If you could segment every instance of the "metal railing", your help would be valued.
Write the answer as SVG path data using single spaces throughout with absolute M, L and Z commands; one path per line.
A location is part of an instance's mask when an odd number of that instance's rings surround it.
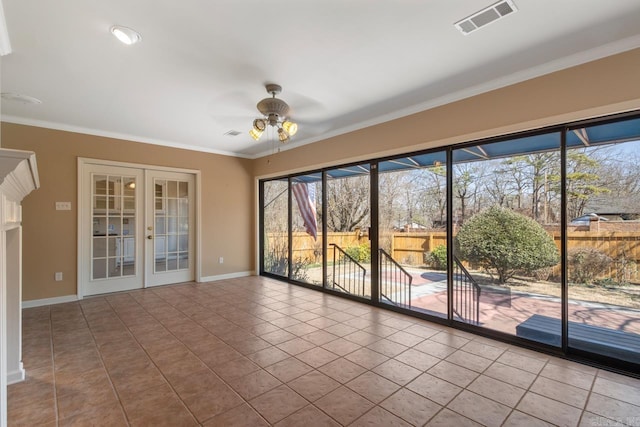
M 332 243 L 333 249 L 333 274 L 331 282 L 333 288 L 338 288 L 344 292 L 354 295 L 365 296 L 365 281 L 366 269 L 357 261 L 336 244 Z
M 381 299 L 385 299 L 392 304 L 409 308 L 411 307 L 411 286 L 413 277 L 383 249 L 379 249 L 379 286 Z
M 479 307 L 481 288 L 462 264 L 460 260 L 454 256 L 453 293 L 453 311 L 463 322 L 479 325 Z

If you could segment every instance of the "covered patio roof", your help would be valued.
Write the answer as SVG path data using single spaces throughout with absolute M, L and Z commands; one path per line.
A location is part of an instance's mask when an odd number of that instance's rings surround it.
M 518 137 L 497 142 L 481 144 L 474 146 L 458 148 L 453 151 L 453 164 L 485 160 L 491 160 L 529 154 L 559 150 L 561 143 L 561 131 L 554 131 L 525 137 Z M 640 118 L 570 129 L 567 135 L 566 147 L 573 148 L 588 147 L 640 140 Z M 379 162 L 379 173 L 429 167 L 440 167 L 446 165 L 446 151 L 439 151 L 390 159 Z M 366 175 L 370 173 L 370 167 L 368 162 L 356 165 L 341 167 L 327 171 L 329 178 L 343 178 L 361 175 Z M 293 182 L 315 182 L 321 180 L 321 173 L 298 176 L 293 178 Z

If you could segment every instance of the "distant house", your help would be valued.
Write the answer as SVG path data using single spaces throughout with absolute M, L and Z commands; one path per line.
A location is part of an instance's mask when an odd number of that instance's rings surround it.
M 586 214 L 571 220 L 569 225 L 580 226 L 588 226 L 593 221 L 609 221 L 609 219 L 596 213 L 589 213 L 591 214 Z
M 428 230 L 428 227 L 425 226 L 421 224 L 413 222 L 409 223 L 403 223 L 405 224 L 397 223 L 394 227 L 395 231 L 406 232 L 419 232 Z
M 569 226 L 575 227 L 575 231 L 615 232 L 635 232 L 640 231 L 640 214 L 635 213 L 615 212 L 600 212 L 587 214 L 570 220 Z

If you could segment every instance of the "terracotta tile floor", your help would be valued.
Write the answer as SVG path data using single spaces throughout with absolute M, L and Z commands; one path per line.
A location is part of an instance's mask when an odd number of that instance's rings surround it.
M 373 307 L 259 277 L 250 277 L 204 284 L 190 283 L 84 299 L 78 302 L 24 310 L 23 356 L 28 380 L 9 386 L 9 425 L 84 426 L 178 426 L 187 425 L 222 426 L 423 426 L 523 426 L 534 425 L 589 426 L 640 425 L 640 381 L 616 374 L 526 350 Z

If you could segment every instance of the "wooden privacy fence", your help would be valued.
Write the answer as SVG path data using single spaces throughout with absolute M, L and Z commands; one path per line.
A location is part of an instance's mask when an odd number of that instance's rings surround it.
M 603 271 L 600 277 L 619 277 L 636 282 L 640 280 L 640 275 L 638 269 L 640 262 L 640 231 L 631 232 L 611 231 L 574 231 L 567 233 L 567 249 L 568 253 L 577 248 L 593 248 L 609 256 L 613 261 L 607 272 Z M 393 258 L 402 263 L 409 265 L 418 265 L 422 263 L 423 253 L 432 251 L 440 245 L 446 246 L 446 233 L 442 231 L 421 233 L 394 233 L 391 238 Z M 559 251 L 561 244 L 561 231 L 548 232 L 553 238 Z M 560 266 L 556 265 L 549 274 L 555 276 L 560 276 Z
M 640 280 L 640 275 L 636 266 L 640 264 L 640 231 L 577 231 L 567 233 L 567 248 L 569 252 L 575 248 L 594 248 L 607 255 L 614 260 L 608 272 L 603 272 L 602 276 L 615 277 L 619 274 L 624 274 L 626 279 L 636 282 Z M 397 261 L 405 265 L 424 265 L 424 254 L 432 251 L 440 245 L 446 246 L 446 234 L 443 230 L 429 232 L 414 232 L 380 233 L 381 246 Z M 322 261 L 322 245 L 323 237 L 320 233 L 316 241 L 305 232 L 294 232 L 292 238 L 293 258 L 318 263 Z M 367 235 L 359 231 L 352 232 L 333 232 L 327 233 L 328 254 L 326 259 L 334 259 L 331 244 L 335 244 L 344 249 L 355 246 L 364 245 L 371 245 Z M 286 245 L 286 233 L 269 233 L 268 237 L 272 242 L 279 241 Z M 553 237 L 557 247 L 560 248 L 561 238 L 559 231 L 549 232 Z M 616 271 L 621 261 L 626 263 L 624 272 Z M 558 265 L 551 274 L 555 275 L 560 273 Z

